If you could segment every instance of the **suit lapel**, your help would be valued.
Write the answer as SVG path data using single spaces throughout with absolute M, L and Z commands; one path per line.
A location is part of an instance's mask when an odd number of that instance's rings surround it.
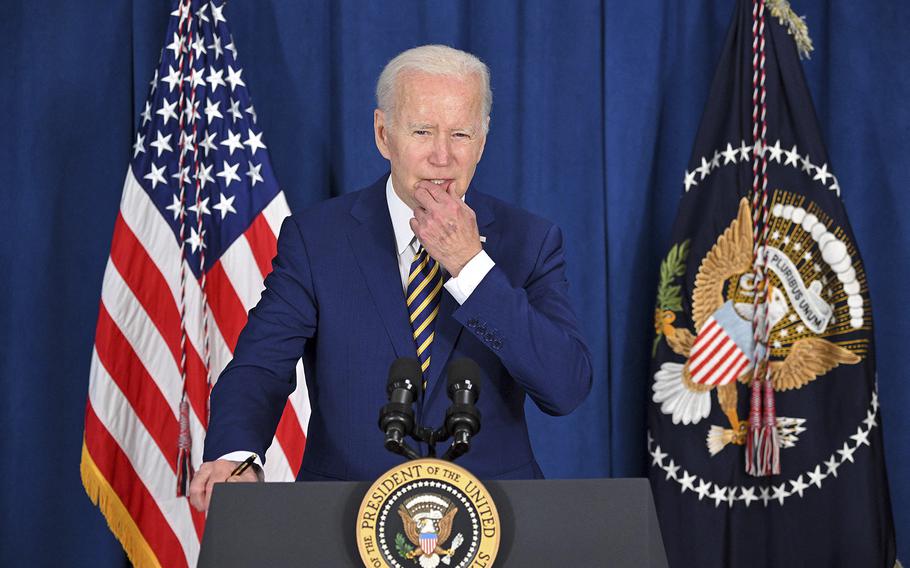
M 431 363 L 429 368 L 427 389 L 426 404 L 436 397 L 444 397 L 445 386 L 446 378 L 443 373 L 453 350 L 463 330 L 463 326 L 452 315 L 460 306 L 448 291 L 443 290 L 440 304 L 439 319 L 436 323 L 434 339 L 431 348 Z M 494 260 L 497 241 L 491 227 L 494 219 L 493 213 L 488 201 L 484 195 L 472 190 L 467 193 L 466 202 L 474 211 L 477 219 L 480 235 L 487 238 L 487 242 L 483 243 L 483 247 Z
M 397 260 L 395 238 L 385 198 L 385 176 L 377 184 L 362 192 L 350 213 L 361 222 L 347 233 L 349 242 L 366 283 L 397 357 L 416 357 L 416 351 L 403 294 Z

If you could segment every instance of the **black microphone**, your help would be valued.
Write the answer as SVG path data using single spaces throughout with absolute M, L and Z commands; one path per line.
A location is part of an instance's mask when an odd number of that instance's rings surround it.
M 442 459 L 453 460 L 467 452 L 470 448 L 470 439 L 480 431 L 481 415 L 475 405 L 479 397 L 481 373 L 480 368 L 472 359 L 462 358 L 454 361 L 447 368 L 447 393 L 453 404 L 446 410 L 445 428 L 453 436 L 453 443 Z
M 392 452 L 404 455 L 412 459 L 420 458 L 417 454 L 405 444 L 405 438 L 413 432 L 415 423 L 412 405 L 419 398 L 421 386 L 422 368 L 417 358 L 399 358 L 394 361 L 390 367 L 387 385 L 387 393 L 390 401 L 381 409 L 379 416 L 379 427 L 385 434 L 384 447 Z

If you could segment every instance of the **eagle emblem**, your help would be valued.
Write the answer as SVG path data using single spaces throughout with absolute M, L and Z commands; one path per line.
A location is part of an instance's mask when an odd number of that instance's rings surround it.
M 456 535 L 448 549 L 441 547 L 449 540 L 453 525 L 453 521 L 458 509 L 451 501 L 441 495 L 425 493 L 412 497 L 399 506 L 398 513 L 402 520 L 406 537 L 415 548 L 399 546 L 399 553 L 406 559 L 414 559 L 423 568 L 436 568 L 441 562 L 447 565 L 451 563 L 451 558 L 464 539 L 460 533 Z M 400 537 L 397 541 L 403 543 Z
M 679 287 L 669 282 L 684 273 L 683 256 L 688 254 L 688 242 L 674 248 L 661 268 L 661 281 L 654 323 L 658 341 L 662 336 L 671 350 L 685 361 L 664 361 L 655 373 L 651 397 L 676 424 L 696 424 L 709 415 L 713 390 L 730 427 L 711 426 L 706 441 L 710 455 L 715 455 L 729 444 L 744 445 L 749 429 L 748 420 L 737 416 L 738 385 L 748 385 L 752 376 L 752 361 L 764 355 L 756 352 L 752 332 L 754 304 L 752 213 L 747 199 L 740 200 L 737 215 L 700 262 L 691 299 L 691 318 L 696 331 L 674 326 L 678 313 L 683 311 Z M 870 327 L 862 294 L 865 278 L 856 255 L 840 231 L 829 232 L 824 214 L 814 204 L 804 207 L 804 197 L 779 191 L 774 193 L 768 248 L 759 251 L 758 259 L 765 258 L 770 289 L 767 313 L 768 344 L 771 379 L 776 392 L 800 389 L 838 366 L 859 363 L 868 348 L 868 338 L 846 337 L 858 329 Z M 806 426 L 802 418 L 777 417 L 777 428 L 782 447 L 793 447 Z

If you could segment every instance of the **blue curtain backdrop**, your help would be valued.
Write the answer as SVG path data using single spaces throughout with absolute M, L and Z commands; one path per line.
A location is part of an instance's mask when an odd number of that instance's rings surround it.
M 492 128 L 474 186 L 552 219 L 565 229 L 573 298 L 595 358 L 595 387 L 588 401 L 571 417 L 556 420 L 531 411 L 535 448 L 549 477 L 641 476 L 646 472 L 644 415 L 649 389 L 648 365 L 658 262 L 665 250 L 686 163 L 734 2 L 724 0 L 556 1 L 360 1 L 234 0 L 226 10 L 276 171 L 293 209 L 362 187 L 386 170 L 372 139 L 373 86 L 386 60 L 417 43 L 444 43 L 475 52 L 491 66 L 494 94 Z M 118 566 L 125 563 L 121 551 L 82 489 L 78 467 L 90 360 L 102 278 L 135 129 L 162 44 L 171 0 L 3 2 L 0 29 L 0 416 L 0 563 L 14 565 Z M 910 415 L 910 389 L 904 380 L 910 325 L 905 283 L 910 281 L 909 223 L 910 91 L 910 4 L 880 0 L 860 3 L 793 0 L 798 13 L 805 14 L 817 52 L 804 65 L 831 157 L 867 269 L 873 302 L 885 440 L 901 557 L 910 559 Z

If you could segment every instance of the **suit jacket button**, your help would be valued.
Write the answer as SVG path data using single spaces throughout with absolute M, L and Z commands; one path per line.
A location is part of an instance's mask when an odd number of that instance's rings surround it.
M 468 320 L 467 325 L 468 327 L 473 329 L 477 327 L 478 322 L 476 318 L 472 318 Z
M 497 350 L 501 349 L 502 345 L 502 341 L 499 339 L 494 339 L 491 343 L 491 345 L 492 349 Z

